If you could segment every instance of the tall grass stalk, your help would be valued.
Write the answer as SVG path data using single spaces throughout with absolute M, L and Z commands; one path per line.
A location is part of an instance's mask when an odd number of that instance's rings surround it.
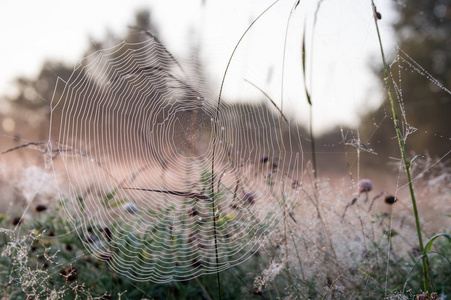
M 217 140 L 218 123 L 220 110 L 223 90 L 226 77 L 233 58 L 235 53 L 239 46 L 241 42 L 248 32 L 259 19 L 280 0 L 277 0 L 270 5 L 252 22 L 241 36 L 234 48 L 226 66 L 222 80 L 219 92 L 217 104 L 213 126 L 213 134 L 212 153 L 211 174 L 210 195 L 213 200 L 212 206 L 213 222 L 214 228 L 215 250 L 217 269 L 218 299 L 221 299 L 221 288 L 219 272 L 219 258 L 217 240 L 217 225 L 215 216 L 216 212 L 216 205 L 217 197 L 215 197 L 214 183 L 215 171 L 215 154 L 216 150 Z
M 281 94 L 280 117 L 280 139 L 281 151 L 280 155 L 283 159 L 282 168 L 283 169 L 285 162 L 285 149 L 283 137 L 283 129 L 284 117 L 283 113 L 284 95 L 284 75 L 285 71 L 286 51 L 288 36 L 289 27 L 292 16 L 300 2 L 300 0 L 297 0 L 293 6 L 289 14 L 287 21 L 285 32 L 284 43 L 282 64 L 281 81 Z M 284 194 L 284 181 L 282 180 L 282 198 L 283 220 L 284 234 L 285 256 L 285 261 L 287 273 L 290 273 L 289 263 L 288 256 L 288 249 L 287 226 L 287 211 L 286 198 Z M 289 275 L 290 286 L 292 285 L 291 278 Z
M 407 178 L 411 198 L 414 214 L 419 245 L 421 253 L 424 254 L 424 247 L 422 237 L 421 228 L 412 180 L 411 171 L 411 163 L 407 159 L 405 148 L 405 143 L 402 136 L 397 114 L 396 106 L 391 86 L 391 80 L 386 61 L 378 23 L 377 11 L 374 0 L 371 0 L 377 34 L 379 43 L 384 71 L 384 77 L 392 112 L 395 130 L 396 130 L 397 138 L 399 147 Z M 426 259 L 422 259 L 423 283 L 423 287 L 425 292 L 429 290 L 428 269 L 428 264 Z
M 303 68 L 304 86 L 306 96 L 308 104 L 309 104 L 309 132 L 311 145 L 312 159 L 314 178 L 315 182 L 314 183 L 315 191 L 315 195 L 317 191 L 317 166 L 316 153 L 315 140 L 313 132 L 313 107 L 311 99 L 311 95 L 308 90 L 307 88 L 306 75 L 306 63 L 305 40 L 305 28 L 304 26 L 304 31 L 302 43 L 302 64 Z

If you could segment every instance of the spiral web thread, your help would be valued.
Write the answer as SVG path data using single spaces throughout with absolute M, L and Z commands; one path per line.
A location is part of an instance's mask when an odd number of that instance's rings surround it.
M 252 255 L 266 236 L 275 230 L 282 221 L 285 202 L 289 211 L 297 191 L 302 154 L 291 151 L 289 143 L 285 146 L 284 157 L 279 157 L 281 147 L 280 128 L 280 115 L 273 114 L 266 104 L 253 105 L 233 105 L 224 103 L 217 107 L 217 95 L 208 91 L 202 83 L 192 84 L 182 68 L 162 45 L 151 36 L 135 43 L 122 43 L 109 49 L 98 51 L 82 60 L 65 84 L 64 91 L 53 98 L 50 136 L 53 148 L 59 147 L 63 166 L 54 165 L 61 193 L 65 191 L 63 204 L 68 217 L 75 226 L 88 251 L 97 258 L 108 262 L 115 271 L 134 280 L 161 282 L 189 279 L 200 275 L 218 272 L 241 263 Z M 216 143 L 213 177 L 211 173 L 213 139 Z M 216 226 L 219 264 L 216 264 L 214 226 Z M 215 138 L 213 127 L 217 109 L 219 113 Z M 212 179 L 216 194 L 210 195 Z M 213 200 L 218 210 L 212 215 Z M 291 135 L 285 134 L 283 139 L 290 139 Z

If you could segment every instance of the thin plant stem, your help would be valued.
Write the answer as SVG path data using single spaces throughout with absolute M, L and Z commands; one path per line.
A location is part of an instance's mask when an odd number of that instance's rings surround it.
M 377 11 L 373 0 L 371 0 L 374 15 L 374 19 L 381 53 L 384 71 L 384 77 L 393 116 L 394 126 L 396 131 L 398 143 L 407 178 L 411 199 L 413 208 L 418 239 L 421 253 L 424 254 L 424 249 L 422 237 L 421 228 L 412 180 L 411 171 L 411 163 L 407 159 L 405 148 L 405 143 L 402 136 L 399 124 L 395 102 L 391 86 L 391 80 L 386 61 L 382 42 L 378 24 L 378 19 L 376 15 Z M 422 260 L 423 282 L 424 292 L 429 291 L 428 268 L 428 264 L 426 259 Z
M 306 96 L 309 106 L 309 131 L 311 146 L 312 159 L 314 178 L 315 196 L 317 192 L 317 166 L 316 155 L 315 140 L 313 132 L 313 107 L 311 99 L 311 95 L 307 88 L 306 69 L 306 61 L 305 38 L 305 24 L 304 27 L 304 32 L 302 40 L 302 63 L 304 83 L 304 87 Z M 314 27 L 316 24 L 316 18 L 315 21 Z
M 317 179 L 317 172 L 316 153 L 315 140 L 313 132 L 313 108 L 312 104 L 310 104 L 309 111 L 310 116 L 309 119 L 309 132 L 311 145 L 312 159 L 314 177 L 315 196 L 316 195 L 318 186 Z
M 388 241 L 387 257 L 386 276 L 386 278 L 384 288 L 384 299 L 386 296 L 388 284 L 388 276 L 390 264 L 390 260 L 391 248 L 392 247 L 391 242 L 391 232 L 392 228 L 393 212 L 393 206 L 390 206 L 390 211 L 389 228 L 387 237 Z
M 218 123 L 221 104 L 223 90 L 226 77 L 233 58 L 235 53 L 239 46 L 241 42 L 248 32 L 257 21 L 272 7 L 280 0 L 276 0 L 263 11 L 248 27 L 245 32 L 244 32 L 235 46 L 230 57 L 224 72 L 219 92 L 217 104 L 213 126 L 213 135 L 212 152 L 211 175 L 210 191 L 210 195 L 213 200 L 212 207 L 215 247 L 215 252 L 217 268 L 218 299 L 221 299 L 221 294 L 219 270 L 219 260 L 217 240 L 217 233 L 216 231 L 217 225 L 215 216 L 216 212 L 216 200 L 214 186 L 215 162 L 215 151 L 216 153 Z
M 297 257 L 301 274 L 303 280 L 305 281 L 305 275 L 304 273 L 302 261 L 300 255 L 296 242 L 295 237 L 292 230 L 291 229 L 289 225 L 288 226 L 288 227 L 290 234 L 292 238 L 293 244 Z
M 300 1 L 300 0 L 296 1 L 289 14 L 286 26 L 285 32 L 283 54 L 282 62 L 281 83 L 281 94 L 280 117 L 280 139 L 281 151 L 280 155 L 283 161 L 282 164 L 282 169 L 285 162 L 285 149 L 283 135 L 283 125 L 284 117 L 283 113 L 284 95 L 284 75 L 285 71 L 286 51 L 290 21 L 292 16 Z M 283 209 L 283 221 L 284 235 L 285 257 L 285 261 L 287 273 L 290 273 L 290 270 L 288 256 L 288 250 L 287 227 L 287 209 L 286 198 L 284 194 L 284 181 L 282 178 L 282 191 Z M 288 276 L 290 286 L 292 286 L 291 276 Z

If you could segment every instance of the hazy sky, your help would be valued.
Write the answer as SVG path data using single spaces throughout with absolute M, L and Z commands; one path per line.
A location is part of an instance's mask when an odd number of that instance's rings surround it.
M 14 93 L 13 79 L 19 75 L 31 77 L 35 76 L 46 60 L 62 61 L 69 65 L 75 65 L 91 42 L 102 39 L 108 31 L 120 37 L 127 31 L 127 26 L 133 24 L 134 14 L 141 9 L 151 9 L 153 22 L 159 27 L 161 39 L 175 55 L 183 60 L 189 45 L 199 43 L 201 47 L 201 56 L 213 85 L 213 90 L 217 89 L 229 57 L 236 43 L 249 24 L 274 1 L 260 0 L 205 0 L 205 5 L 199 0 L 146 1 L 142 0 L 118 1 L 72 1 L 50 0 L 37 1 L 11 0 L 0 0 L 0 37 L 3 42 L 0 51 L 0 95 Z M 308 115 L 304 93 L 300 56 L 301 42 L 305 23 L 307 27 L 307 60 L 313 59 L 313 71 L 308 68 L 308 82 L 312 81 L 311 90 L 316 114 L 315 127 L 321 130 L 337 124 L 356 127 L 358 114 L 376 108 L 385 91 L 375 85 L 376 81 L 368 66 L 381 63 L 370 1 L 358 0 L 324 0 L 318 12 L 315 35 L 311 31 L 318 1 L 301 1 L 291 20 L 287 43 L 284 79 L 284 106 L 288 113 L 304 123 Z M 257 98 L 260 94 L 244 80 L 248 80 L 263 88 L 276 102 L 280 102 L 283 47 L 288 16 L 295 1 L 280 0 L 254 27 L 243 41 L 234 59 L 225 91 L 226 98 L 236 100 Z M 375 1 L 383 16 L 380 22 L 388 53 L 394 53 L 390 23 L 395 17 L 395 7 L 390 0 Z

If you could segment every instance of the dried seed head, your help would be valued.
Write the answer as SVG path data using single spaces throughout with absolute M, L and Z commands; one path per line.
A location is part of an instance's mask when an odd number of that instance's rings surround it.
M 11 223 L 13 226 L 17 226 L 22 224 L 23 220 L 21 217 L 16 217 L 12 219 Z
M 47 210 L 47 206 L 43 205 L 37 205 L 35 209 L 36 212 L 42 212 L 46 210 Z
M 390 195 L 390 196 L 385 197 L 385 203 L 391 205 L 393 205 L 397 200 L 397 198 L 393 196 Z
M 98 242 L 98 240 L 96 236 L 92 236 L 89 235 L 85 238 L 84 242 L 91 244 L 94 244 Z
M 110 242 L 112 239 L 112 234 L 111 230 L 107 227 L 103 227 L 101 230 L 104 234 L 107 241 Z
M 203 268 L 204 267 L 202 261 L 198 260 L 200 259 L 194 258 L 191 261 L 191 266 L 196 269 L 201 268 Z
M 188 236 L 188 244 L 192 244 L 196 242 L 198 238 L 196 233 L 192 232 L 190 232 Z
M 248 204 L 254 204 L 255 200 L 255 197 L 253 193 L 249 192 L 245 193 L 243 197 L 243 201 Z
M 189 212 L 188 214 L 193 217 L 198 215 L 198 212 L 196 208 L 194 207 L 192 207 Z
M 428 297 L 426 293 L 421 293 L 423 294 L 417 294 L 416 296 L 416 300 L 428 300 L 432 299 Z
M 99 253 L 99 259 L 103 261 L 108 261 L 112 260 L 113 257 L 111 253 L 107 252 L 101 252 L 103 253 Z
M 71 266 L 65 269 L 61 269 L 59 272 L 61 276 L 63 276 L 66 281 L 73 281 L 77 279 L 77 271 L 75 267 Z
M 233 203 L 229 205 L 231 206 L 230 207 L 235 210 L 240 210 L 240 207 L 237 205 Z
M 112 294 L 107 293 L 109 292 L 103 292 L 105 293 L 101 294 L 99 298 L 101 299 L 105 299 L 105 300 L 109 299 L 113 299 L 111 295 Z
M 371 191 L 372 191 L 373 187 L 371 180 L 367 179 L 363 179 L 358 182 L 358 187 L 359 193 L 367 193 Z

